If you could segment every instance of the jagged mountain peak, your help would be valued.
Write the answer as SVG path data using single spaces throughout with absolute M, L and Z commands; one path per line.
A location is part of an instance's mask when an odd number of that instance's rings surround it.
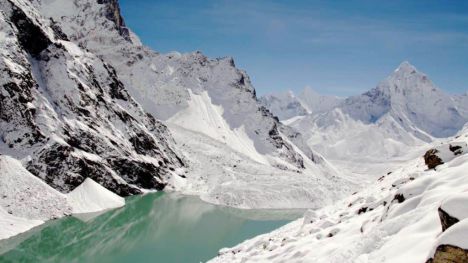
M 415 66 L 413 65 L 408 61 L 403 61 L 395 70 L 394 72 L 396 73 L 399 72 L 417 72 L 417 70 Z
M 432 82 L 425 73 L 421 72 L 414 66 L 407 61 L 403 61 L 394 72 L 377 86 L 377 88 L 383 90 L 387 90 L 391 93 L 390 95 L 398 94 L 400 93 L 405 96 L 408 95 L 403 91 L 408 91 L 412 90 L 418 93 L 436 92 L 439 93 L 441 92 Z
M 360 120 L 366 123 L 374 123 L 383 117 L 389 114 L 402 125 L 406 130 L 410 127 L 416 127 L 425 132 L 437 137 L 446 137 L 454 134 L 462 127 L 466 120 L 455 107 L 452 97 L 441 90 L 423 73 L 419 71 L 412 65 L 409 62 L 405 61 L 386 79 L 379 83 L 377 87 L 361 95 L 350 97 L 341 106 L 346 114 L 350 115 L 353 119 Z

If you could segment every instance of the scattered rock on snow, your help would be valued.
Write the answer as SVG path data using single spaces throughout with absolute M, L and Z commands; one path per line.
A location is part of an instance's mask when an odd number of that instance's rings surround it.
M 442 227 L 442 231 L 445 231 L 450 227 L 458 222 L 460 220 L 452 216 L 445 211 L 441 208 L 439 206 L 438 212 Z
M 431 149 L 427 151 L 424 156 L 425 163 L 428 167 L 429 169 L 433 169 L 440 165 L 444 163 L 441 158 L 437 155 L 438 151 L 438 150 L 435 149 Z
M 468 262 L 468 250 L 460 248 L 455 246 L 449 245 L 440 245 L 437 249 L 434 258 L 429 259 L 426 263 L 463 263 Z

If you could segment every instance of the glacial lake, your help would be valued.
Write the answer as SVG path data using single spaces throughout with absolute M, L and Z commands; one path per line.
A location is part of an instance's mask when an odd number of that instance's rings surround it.
M 195 197 L 164 193 L 155 193 L 142 196 L 129 197 L 125 207 L 109 211 L 99 215 L 86 215 L 79 218 L 69 217 L 49 222 L 39 227 L 11 239 L 0 241 L 0 262 L 55 262 L 69 263 L 73 262 L 126 263 L 152 262 L 171 263 L 179 263 L 204 262 L 216 256 L 220 248 L 233 246 L 247 239 L 273 230 L 301 216 L 304 211 L 241 210 L 208 204 Z

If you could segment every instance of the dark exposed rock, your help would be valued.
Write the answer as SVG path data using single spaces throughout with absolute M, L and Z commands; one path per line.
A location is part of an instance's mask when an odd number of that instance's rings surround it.
M 85 179 L 89 177 L 103 186 L 122 196 L 142 193 L 137 188 L 121 183 L 114 179 L 108 168 L 102 163 L 81 158 L 73 154 L 73 147 L 59 144 L 55 144 L 38 153 L 38 157 L 34 160 L 28 163 L 26 168 L 33 174 L 39 177 L 54 188 L 66 193 L 71 191 L 82 183 Z
M 403 203 L 405 200 L 405 198 L 403 194 L 397 194 L 395 195 L 393 200 L 395 200 L 399 203 Z
M 19 42 L 24 49 L 31 55 L 36 57 L 45 49 L 52 43 L 40 27 L 33 23 L 27 15 L 20 9 L 13 5 L 12 11 L 11 18 L 10 18 L 18 30 L 18 38 Z
M 50 18 L 50 26 L 54 32 L 56 38 L 59 39 L 67 41 L 69 41 L 68 37 L 62 30 L 56 21 L 52 18 Z
M 99 4 L 105 4 L 106 8 L 105 9 L 105 14 L 104 14 L 106 18 L 115 23 L 116 28 L 121 36 L 128 41 L 132 42 L 131 41 L 129 29 L 127 28 L 123 19 L 121 15 L 120 8 L 118 2 L 118 0 L 97 0 L 98 5 Z
M 442 245 L 438 246 L 434 255 L 434 257 L 426 261 L 426 263 L 468 263 L 468 250 L 456 246 L 448 245 Z
M 122 158 L 107 160 L 115 171 L 116 170 L 119 174 L 125 181 L 143 188 L 148 189 L 152 189 L 161 190 L 167 185 L 156 178 L 161 176 L 161 175 L 167 173 L 160 168 L 151 163 L 146 163 L 141 161 Z
M 361 214 L 367 212 L 368 208 L 369 207 L 362 207 L 358 210 L 357 214 Z
M 146 134 L 142 133 L 138 133 L 130 138 L 130 142 L 131 142 L 136 152 L 140 154 L 150 154 L 156 150 L 157 152 L 158 148 L 158 147 L 153 139 Z
M 463 153 L 463 151 L 462 147 L 457 145 L 455 146 L 449 145 L 449 150 L 455 154 L 453 155 L 459 155 Z
M 456 218 L 450 215 L 441 208 L 439 206 L 438 211 L 439 217 L 441 222 L 442 230 L 443 232 L 453 225 L 459 222 L 459 219 Z
M 425 164 L 427 165 L 429 169 L 433 169 L 440 165 L 444 163 L 442 160 L 437 154 L 439 151 L 436 149 L 429 149 L 424 155 Z

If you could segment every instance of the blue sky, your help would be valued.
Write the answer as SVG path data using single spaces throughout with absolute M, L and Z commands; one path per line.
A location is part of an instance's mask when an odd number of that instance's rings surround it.
M 362 0 L 358 1 L 308 1 L 304 0 L 276 1 L 252 0 L 206 0 L 202 1 L 160 0 L 120 0 L 123 15 L 128 26 L 137 33 L 145 44 L 160 52 L 178 51 L 187 52 L 199 50 L 211 57 L 233 56 L 237 66 L 247 71 L 258 93 L 262 94 L 277 90 L 291 89 L 297 91 L 307 85 L 324 94 L 346 96 L 358 94 L 372 88 L 395 69 L 402 61 L 407 60 L 424 72 L 441 88 L 451 93 L 460 93 L 468 91 L 468 1 L 432 1 L 428 0 L 414 1 L 403 0 L 381 1 Z

